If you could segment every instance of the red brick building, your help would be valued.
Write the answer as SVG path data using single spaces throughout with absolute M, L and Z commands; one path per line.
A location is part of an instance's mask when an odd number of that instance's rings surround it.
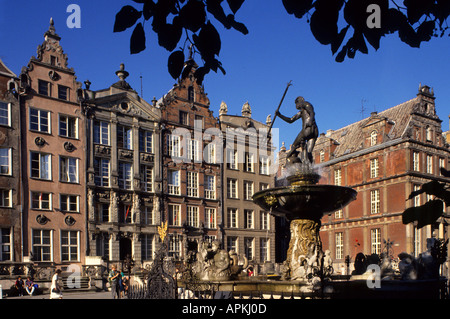
M 342 210 L 322 218 L 321 238 L 324 250 L 329 249 L 338 272 L 343 267 L 345 256 L 349 255 L 353 263 L 356 254 L 361 252 L 367 255 L 381 253 L 386 247 L 385 242 L 392 242 L 392 253 L 395 258 L 401 251 L 417 255 L 426 250 L 426 239 L 431 237 L 448 238 L 447 222 L 441 218 L 435 224 L 418 229 L 414 224 L 403 225 L 402 214 L 406 208 L 424 204 L 429 198 L 424 194 L 410 200 L 406 200 L 410 193 L 429 181 L 450 182 L 440 174 L 440 167 L 449 168 L 450 150 L 442 134 L 441 121 L 436 114 L 434 91 L 427 86 L 421 85 L 417 97 L 379 113 L 373 112 L 370 117 L 337 130 L 321 134 L 317 141 L 314 151 L 315 164 L 321 166 L 321 184 L 331 184 L 351 187 L 358 192 L 357 199 Z
M 23 68 L 20 77 L 20 85 L 23 93 L 21 97 L 21 115 L 22 166 L 24 233 L 23 244 L 24 256 L 28 256 L 37 263 L 62 267 L 72 264 L 81 265 L 84 261 L 86 242 L 86 189 L 85 164 L 86 160 L 85 121 L 77 95 L 80 85 L 77 81 L 74 70 L 68 67 L 67 58 L 60 44 L 61 39 L 56 33 L 52 19 L 49 28 L 44 35 L 44 42 L 38 46 L 37 57 L 32 57 L 27 66 Z
M 168 221 L 169 254 L 177 258 L 184 258 L 189 250 L 196 250 L 200 241 L 222 240 L 219 227 L 222 223 L 222 212 L 219 204 L 222 195 L 221 168 L 221 150 L 215 142 L 215 138 L 220 135 L 220 131 L 217 120 L 210 109 L 210 102 L 202 86 L 197 83 L 194 73 L 198 66 L 193 59 L 189 58 L 185 64 L 185 68 L 191 68 L 158 103 L 161 110 L 162 140 L 162 200 L 161 207 L 164 221 Z
M 18 164 L 21 160 L 20 133 L 20 111 L 18 99 L 18 89 L 16 81 L 16 76 L 0 59 L 0 262 L 20 262 L 22 257 L 22 220 L 21 216 L 20 187 L 21 170 Z

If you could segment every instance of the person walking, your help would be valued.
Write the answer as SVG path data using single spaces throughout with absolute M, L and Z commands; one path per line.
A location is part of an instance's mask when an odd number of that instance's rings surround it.
M 111 265 L 111 270 L 109 274 L 109 281 L 111 286 L 112 298 L 115 299 L 117 298 L 120 299 L 120 295 L 118 283 L 119 281 L 120 272 L 117 271 L 117 267 L 115 265 Z
M 52 280 L 50 292 L 50 299 L 62 299 L 63 295 L 62 296 L 61 288 L 58 282 L 61 271 L 60 269 L 57 269 L 55 273 L 52 278 Z

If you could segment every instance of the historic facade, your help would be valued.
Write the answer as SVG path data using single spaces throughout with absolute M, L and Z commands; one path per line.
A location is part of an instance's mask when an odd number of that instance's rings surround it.
M 161 221 L 160 210 L 161 168 L 160 157 L 160 110 L 139 97 L 126 81 L 129 74 L 122 63 L 116 74 L 120 79 L 108 88 L 96 91 L 90 90 L 90 84 L 88 80 L 82 95 L 82 104 L 87 116 L 87 177 L 88 251 L 90 256 L 101 256 L 105 261 L 116 262 L 130 256 L 137 266 L 152 260 L 155 249 L 157 227 Z
M 60 44 L 61 39 L 56 33 L 52 19 L 49 28 L 44 35 L 44 42 L 38 46 L 36 57 L 32 57 L 27 66 L 23 68 L 19 79 L 21 99 L 21 130 L 23 206 L 23 255 L 35 262 L 61 266 L 84 263 L 86 240 L 86 181 L 85 173 L 86 151 L 84 114 L 78 99 L 78 90 L 81 84 L 76 81 L 75 71 L 68 67 L 67 58 Z
M 161 211 L 164 216 L 164 220 L 168 222 L 169 254 L 176 258 L 185 258 L 190 251 L 196 251 L 202 242 L 210 242 L 223 239 L 220 229 L 222 222 L 222 208 L 220 204 L 222 193 L 222 182 L 220 156 L 221 152 L 221 138 L 217 120 L 210 109 L 210 103 L 204 88 L 197 83 L 195 76 L 195 71 L 198 66 L 190 56 L 186 63 L 183 75 L 170 91 L 158 101 L 158 105 L 161 109 L 162 137 L 163 144 L 160 151 L 163 157 L 162 164 L 162 186 L 163 198 Z
M 22 224 L 21 203 L 20 199 L 21 195 L 21 186 L 20 182 L 21 174 L 21 166 L 17 164 L 21 162 L 20 125 L 20 109 L 18 99 L 18 88 L 15 75 L 0 59 L 0 262 L 12 261 L 17 262 L 21 261 L 22 255 Z
M 229 115 L 227 106 L 223 101 L 219 113 L 219 120 L 224 139 L 223 170 L 224 196 L 224 242 L 228 251 L 233 250 L 240 254 L 244 254 L 250 262 L 255 263 L 275 262 L 275 218 L 252 201 L 252 197 L 255 192 L 274 186 L 274 176 L 271 170 L 273 162 L 273 150 L 271 142 L 268 138 L 268 129 L 270 125 L 270 117 L 265 124 L 251 118 L 251 108 L 248 102 L 243 105 L 241 116 Z
M 436 114 L 435 95 L 430 87 L 421 85 L 417 97 L 379 113 L 373 112 L 370 117 L 335 131 L 329 131 L 318 138 L 314 151 L 315 164 L 321 166 L 322 179 L 320 183 L 346 186 L 355 189 L 358 193 L 356 200 L 343 209 L 323 218 L 321 232 L 324 250 L 329 249 L 336 265 L 335 269 L 339 272 L 344 268 L 345 256 L 350 256 L 352 264 L 357 253 L 361 252 L 367 255 L 386 252 L 386 246 L 394 259 L 401 251 L 417 255 L 426 250 L 426 239 L 431 237 L 448 239 L 448 225 L 442 218 L 432 225 L 418 229 L 415 224 L 403 225 L 402 220 L 402 212 L 409 207 L 422 205 L 430 199 L 424 194 L 407 201 L 408 196 L 422 185 L 430 181 L 450 182 L 441 175 L 440 168 L 449 169 L 450 149 L 443 136 L 441 128 L 441 121 Z

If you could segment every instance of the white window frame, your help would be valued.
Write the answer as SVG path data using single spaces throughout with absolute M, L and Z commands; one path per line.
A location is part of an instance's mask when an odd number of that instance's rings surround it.
M 94 159 L 94 164 L 98 161 L 98 165 L 94 165 L 94 177 L 94 182 L 96 186 L 109 187 L 110 185 L 110 160 L 106 158 L 101 158 L 99 157 Z M 107 173 L 106 175 L 104 174 Z
M 12 189 L 1 189 L 0 192 L 0 207 L 5 208 L 12 208 Z
M 123 125 L 117 125 L 117 143 L 119 148 L 119 141 L 121 138 L 121 142 L 122 146 L 120 148 L 129 150 L 133 150 L 133 130 L 131 127 Z
M 60 210 L 63 212 L 78 213 L 80 212 L 79 207 L 79 197 L 78 195 L 64 194 L 60 194 Z M 75 210 L 72 210 L 71 208 L 72 204 L 76 206 Z M 72 201 L 75 199 L 75 202 Z
M 140 152 L 151 153 L 153 153 L 153 132 L 148 130 L 142 130 L 142 128 L 139 132 L 139 148 Z
M 379 175 L 379 162 L 378 158 L 374 158 L 370 160 L 370 177 L 373 178 L 377 178 Z
M 236 208 L 228 208 L 227 211 L 227 218 L 228 228 L 238 228 L 238 209 Z
M 93 142 L 96 144 L 104 145 L 109 146 L 110 144 L 110 123 L 100 120 L 95 120 L 93 123 Z
M 205 175 L 205 181 L 204 185 L 205 193 L 205 198 L 208 199 L 216 199 L 216 187 L 215 183 L 216 179 L 214 175 Z
M 260 154 L 260 158 L 259 173 L 262 175 L 269 175 L 269 156 L 261 155 Z
M 52 180 L 52 158 L 51 154 L 38 152 L 34 151 L 30 151 L 30 174 L 31 178 L 46 180 Z M 33 163 L 32 157 L 33 159 L 33 154 L 37 154 L 38 156 L 38 161 L 39 167 L 37 168 L 39 177 L 33 176 L 33 167 L 32 163 Z M 43 162 L 43 157 L 48 158 L 47 164 L 47 168 L 45 170 L 45 162 Z
M 30 107 L 29 110 L 29 130 L 36 132 L 51 134 L 51 113 L 49 110 L 37 109 L 39 108 Z M 32 115 L 32 111 L 36 111 L 38 112 L 37 117 L 37 123 L 35 124 L 39 127 L 37 129 L 31 128 L 31 123 L 32 123 L 31 119 Z M 44 112 L 47 113 L 47 130 L 43 130 L 42 125 L 42 121 L 44 117 L 42 113 Z
M 187 224 L 192 227 L 197 228 L 199 227 L 199 207 L 197 206 L 192 206 L 188 205 L 187 208 Z
M 344 257 L 344 236 L 343 232 L 336 232 L 335 235 L 335 251 L 336 259 L 343 259 Z
M 141 165 L 141 180 L 142 190 L 148 192 L 153 192 L 153 167 L 149 165 Z
M 227 198 L 236 199 L 238 198 L 238 180 L 233 178 L 228 178 L 227 183 Z
M 420 171 L 420 153 L 416 151 L 413 151 L 413 170 L 416 171 Z
M 370 191 L 371 214 L 376 214 L 380 213 L 380 191 L 379 189 L 375 189 Z
M 79 181 L 79 160 L 76 158 L 72 157 L 60 156 L 60 162 L 59 160 L 60 166 L 60 180 L 61 182 L 70 183 L 78 183 Z M 75 170 L 74 172 L 71 170 Z
M 0 125 L 5 126 L 11 127 L 11 111 L 12 105 L 13 104 L 1 101 L 0 100 L 0 119 L 6 119 L 6 122 L 8 123 L 1 123 L 1 121 L 0 120 Z M 6 112 L 6 116 L 2 114 L 4 112 Z M 6 109 L 3 109 L 4 108 Z
M 53 232 L 52 230 L 44 229 L 32 229 L 32 234 L 31 239 L 32 241 L 31 246 L 33 254 L 35 261 L 38 261 L 53 262 Z M 43 241 L 43 237 L 44 233 L 42 232 L 48 232 L 49 234 L 49 244 L 44 244 Z M 44 256 L 42 249 L 47 247 L 49 250 L 49 252 L 44 254 L 47 256 L 48 254 L 49 258 L 45 259 L 41 258 Z M 37 232 L 41 233 L 39 235 L 40 242 L 38 244 L 34 241 L 36 237 L 35 234 Z M 37 254 L 36 248 L 39 248 L 39 254 Z
M 180 195 L 181 193 L 180 180 L 180 176 L 181 172 L 178 170 L 169 170 L 168 173 L 168 193 L 171 195 Z
M 245 223 L 244 228 L 249 229 L 253 229 L 255 228 L 254 221 L 254 210 L 250 209 L 244 209 L 244 213 Z
M 48 192 L 44 192 L 32 191 L 30 193 L 30 208 L 34 210 L 52 211 L 52 193 Z M 43 195 L 48 195 L 48 203 L 48 208 L 43 208 L 43 203 L 46 202 L 47 202 L 47 200 L 44 201 L 43 199 Z M 33 197 L 34 195 L 38 195 L 39 196 L 38 200 L 38 204 L 37 208 L 33 203 L 34 203 Z
M 58 132 L 59 136 L 65 137 L 68 138 L 78 139 L 78 117 L 76 117 L 64 114 L 59 114 L 59 119 L 58 124 L 59 122 Z M 71 130 L 68 128 L 71 127 L 70 122 L 70 121 L 74 120 L 73 136 L 72 137 L 69 133 Z M 64 129 L 62 127 L 62 123 L 66 126 L 64 130 L 66 131 L 65 134 L 60 130 Z
M 0 150 L 4 151 L 7 155 L 5 156 L 2 154 L 0 157 L 1 158 L 0 175 L 8 176 L 12 176 L 12 148 L 0 148 Z M 1 171 L 3 171 L 3 167 L 7 167 L 8 172 L 4 173 Z M 7 162 L 7 164 L 4 164 L 3 161 L 4 158 L 6 158 L 5 162 Z
M 244 182 L 243 180 L 244 192 L 244 200 L 252 200 L 252 197 L 254 193 L 254 183 L 253 181 L 249 181 L 245 180 Z
M 381 252 L 381 229 L 377 228 L 373 229 L 371 229 L 371 253 L 374 254 L 380 254 Z
M 119 162 L 119 188 L 130 190 L 133 188 L 133 164 L 128 162 Z
M 173 226 L 181 226 L 181 205 L 177 204 L 168 204 L 169 222 L 170 225 Z
M 197 176 L 199 176 L 198 172 L 187 171 L 187 196 L 192 197 L 199 197 L 199 180 L 198 182 L 199 177 Z
M 8 227 L 0 227 L 0 261 L 10 261 L 14 260 L 13 237 L 13 233 L 12 228 Z M 3 256 L 4 253 L 9 255 L 9 259 L 4 259 Z M 4 230 L 8 230 L 9 234 L 3 234 Z M 3 238 L 9 238 L 7 242 L 3 242 Z
M 177 158 L 181 157 L 181 140 L 179 135 L 175 135 L 171 134 L 169 135 L 168 136 L 168 155 L 171 157 Z
M 214 229 L 217 228 L 216 219 L 216 209 L 214 208 L 206 207 L 205 210 L 206 228 L 210 229 Z
M 80 261 L 80 231 L 70 230 L 60 230 L 60 251 L 61 261 L 65 262 L 70 261 L 74 262 L 79 261 Z M 67 256 L 68 254 L 68 259 L 63 259 L 63 247 L 65 247 L 68 249 Z M 76 237 L 76 242 L 75 244 L 71 243 L 71 237 L 72 233 L 75 233 Z M 67 240 L 68 240 L 67 244 L 63 244 L 63 235 L 66 234 L 66 232 L 68 236 Z M 72 259 L 72 253 L 71 249 L 76 249 L 76 258 Z

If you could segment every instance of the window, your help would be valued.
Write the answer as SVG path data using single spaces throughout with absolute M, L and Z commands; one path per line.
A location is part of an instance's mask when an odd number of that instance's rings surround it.
M 205 149 L 206 154 L 205 158 L 205 162 L 212 164 L 215 164 L 216 162 L 216 145 L 212 142 L 206 146 L 206 151 Z
M 106 203 L 102 203 L 98 205 L 98 221 L 103 222 L 109 222 L 110 220 L 109 216 L 110 210 L 109 212 L 110 206 L 110 205 Z
M 181 156 L 180 141 L 180 136 L 176 135 L 169 135 L 168 138 L 168 152 L 169 156 L 174 157 L 179 157 Z
M 421 201 L 420 200 L 421 196 L 420 195 L 416 195 L 414 198 L 414 207 L 419 207 L 421 205 Z M 421 186 L 416 184 L 416 185 L 413 186 L 414 192 L 419 191 L 421 188 Z
M 32 249 L 34 260 L 39 262 L 48 261 L 52 261 L 52 232 L 49 230 L 40 230 L 32 229 Z
M 216 228 L 216 209 L 212 208 L 205 208 L 205 212 L 206 228 L 212 229 Z
M 262 211 L 260 213 L 260 229 L 263 230 L 269 230 L 270 226 L 270 217 L 268 212 Z
M 61 231 L 61 260 L 64 261 L 78 261 L 79 259 L 79 232 L 77 231 Z
M 324 150 L 320 150 L 319 155 L 319 159 L 320 163 L 324 162 L 325 160 L 325 152 Z
M 179 123 L 185 125 L 189 125 L 189 122 L 188 113 L 183 111 L 180 111 L 179 114 Z
M 373 178 L 377 178 L 379 174 L 379 163 L 378 158 L 375 158 L 370 160 L 370 177 Z
M 31 209 L 42 210 L 51 210 L 51 195 L 50 193 L 38 192 L 31 192 Z
M 183 239 L 182 240 L 182 235 L 174 234 L 169 234 L 168 237 L 169 244 L 168 245 L 168 253 L 169 257 L 173 257 L 173 258 L 177 259 L 180 257 L 181 247 Z
M 342 232 L 339 232 L 335 234 L 335 251 L 336 259 L 343 259 L 344 257 L 344 250 L 343 252 L 344 247 L 343 234 Z
M 60 157 L 60 181 L 71 183 L 78 183 L 78 159 L 70 157 Z
M 264 190 L 269 188 L 269 184 L 267 183 L 262 183 L 261 181 L 260 186 L 259 190 L 261 190 L 259 191 Z
M 188 101 L 193 102 L 194 102 L 195 96 L 195 92 L 193 86 L 189 86 L 188 89 Z
M 12 126 L 11 125 L 11 105 L 10 103 L 0 102 L 0 125 Z
M 227 249 L 228 251 L 232 251 L 232 250 L 238 253 L 238 238 L 234 236 L 228 236 L 227 239 Z
M 181 194 L 180 189 L 180 173 L 179 171 L 171 170 L 168 173 L 168 193 L 172 195 L 179 195 Z
M 64 100 L 69 100 L 69 88 L 65 86 L 59 85 L 58 86 L 58 98 Z
M 227 181 L 227 197 L 237 199 L 238 197 L 238 193 L 237 189 L 238 183 L 237 179 L 235 179 L 229 178 Z
M 254 255 L 254 238 L 244 238 L 244 244 L 245 256 L 246 256 L 248 260 L 253 260 L 255 256 Z
M 189 159 L 195 162 L 200 162 L 202 158 L 201 153 L 200 145 L 200 141 L 199 140 L 191 139 L 189 140 L 188 149 L 188 159 Z
M 94 138 L 94 143 L 99 144 L 105 145 L 109 145 L 109 123 L 102 121 L 94 121 L 94 133 L 93 140 Z
M 237 150 L 229 149 L 226 150 L 227 160 L 227 168 L 232 169 L 238 169 L 238 154 Z
M 269 255 L 269 239 L 265 238 L 260 238 L 260 262 L 263 263 L 270 260 Z
M 153 259 L 153 252 L 154 250 L 153 245 L 155 236 L 152 234 L 143 234 L 139 237 L 141 237 L 141 256 L 142 260 L 149 260 Z
M 49 154 L 45 154 L 36 152 L 32 152 L 30 153 L 31 163 L 31 177 L 40 179 L 51 180 L 51 155 Z
M 72 117 L 64 115 L 59 115 L 59 135 L 65 137 L 74 138 L 78 138 L 77 125 L 78 120 L 76 117 Z
M 251 181 L 244 181 L 244 200 L 252 200 L 252 198 L 254 190 L 254 183 Z
M 380 254 L 381 252 L 381 230 L 377 228 L 378 229 L 372 229 L 371 232 L 371 253 L 374 254 Z
M 38 93 L 42 95 L 49 96 L 50 96 L 50 83 L 46 81 L 42 80 L 38 80 Z
M 197 228 L 199 227 L 199 208 L 196 206 L 187 206 L 187 224 L 190 226 Z
M 426 169 L 428 174 L 433 174 L 433 156 L 431 155 L 427 155 L 426 160 Z
M 10 228 L 0 228 L 0 261 L 11 261 L 12 259 L 12 240 L 11 236 L 12 236 Z
M 119 162 L 119 188 L 128 189 L 128 190 L 132 189 L 132 177 L 133 179 L 132 170 L 132 165 L 131 163 Z
M 60 197 L 60 207 L 61 211 L 66 212 L 79 212 L 79 196 L 75 195 L 67 195 L 61 194 Z
M 0 207 L 12 207 L 12 200 L 11 196 L 12 194 L 12 190 L 10 189 L 8 190 L 0 190 Z
M 153 153 L 153 133 L 150 131 L 140 130 L 139 133 L 139 148 L 140 152 Z
M 131 150 L 133 142 L 132 137 L 132 129 L 124 126 L 118 125 L 117 128 L 117 147 L 120 148 L 127 149 Z
M 30 125 L 30 130 L 37 131 L 44 133 L 50 133 L 50 113 L 51 112 L 42 110 L 31 108 L 30 109 L 30 117 L 29 121 Z
M 153 190 L 153 169 L 151 166 L 145 165 L 141 165 L 141 174 L 142 189 L 147 192 L 152 192 Z
M 252 153 L 246 152 L 245 155 L 245 163 L 244 168 L 246 172 L 254 172 L 254 154 Z
M 413 152 L 413 170 L 415 171 L 419 171 L 420 169 L 420 159 L 419 152 Z
M 11 148 L 0 148 L 0 175 L 12 175 L 12 171 L 11 166 L 12 168 L 11 161 Z
M 187 195 L 191 197 L 197 197 L 199 196 L 198 187 L 198 173 L 196 172 L 189 172 L 188 170 L 187 175 Z
M 169 224 L 173 226 L 180 226 L 181 224 L 181 218 L 180 205 L 173 204 L 169 204 L 168 206 L 169 218 Z
M 269 157 L 267 156 L 262 156 L 261 154 L 260 158 L 259 171 L 260 174 L 265 175 L 269 175 Z
M 380 190 L 373 190 L 370 192 L 371 198 L 371 214 L 375 214 L 380 213 Z
M 342 184 L 342 176 L 341 169 L 336 169 L 334 172 L 334 184 L 337 186 L 341 186 Z
M 370 135 L 370 146 L 373 146 L 377 144 L 377 131 L 372 131 Z
M 96 252 L 98 256 L 101 256 L 107 260 L 111 259 L 110 258 L 110 235 L 107 233 L 100 233 L 96 240 Z
M 147 225 L 151 225 L 155 224 L 154 214 L 153 213 L 153 209 L 149 207 L 144 207 L 143 211 L 141 213 L 141 221 L 142 223 Z
M 228 227 L 231 228 L 237 228 L 238 226 L 238 213 L 237 209 L 233 208 L 229 208 L 227 211 L 227 215 Z
M 253 210 L 245 209 L 244 210 L 244 228 L 251 229 L 255 228 L 254 227 L 254 214 Z
M 94 182 L 96 186 L 98 186 L 109 187 L 110 169 L 110 163 L 109 159 L 101 158 L 95 158 L 94 161 Z
M 122 223 L 128 223 L 128 224 L 132 222 L 132 206 L 129 204 L 119 204 L 119 222 Z
M 344 210 L 340 209 L 336 211 L 335 210 L 334 217 L 337 219 L 343 218 L 343 211 Z
M 208 199 L 214 199 L 216 198 L 215 185 L 215 176 L 209 175 L 205 175 L 205 186 L 204 184 L 205 190 L 205 198 Z

